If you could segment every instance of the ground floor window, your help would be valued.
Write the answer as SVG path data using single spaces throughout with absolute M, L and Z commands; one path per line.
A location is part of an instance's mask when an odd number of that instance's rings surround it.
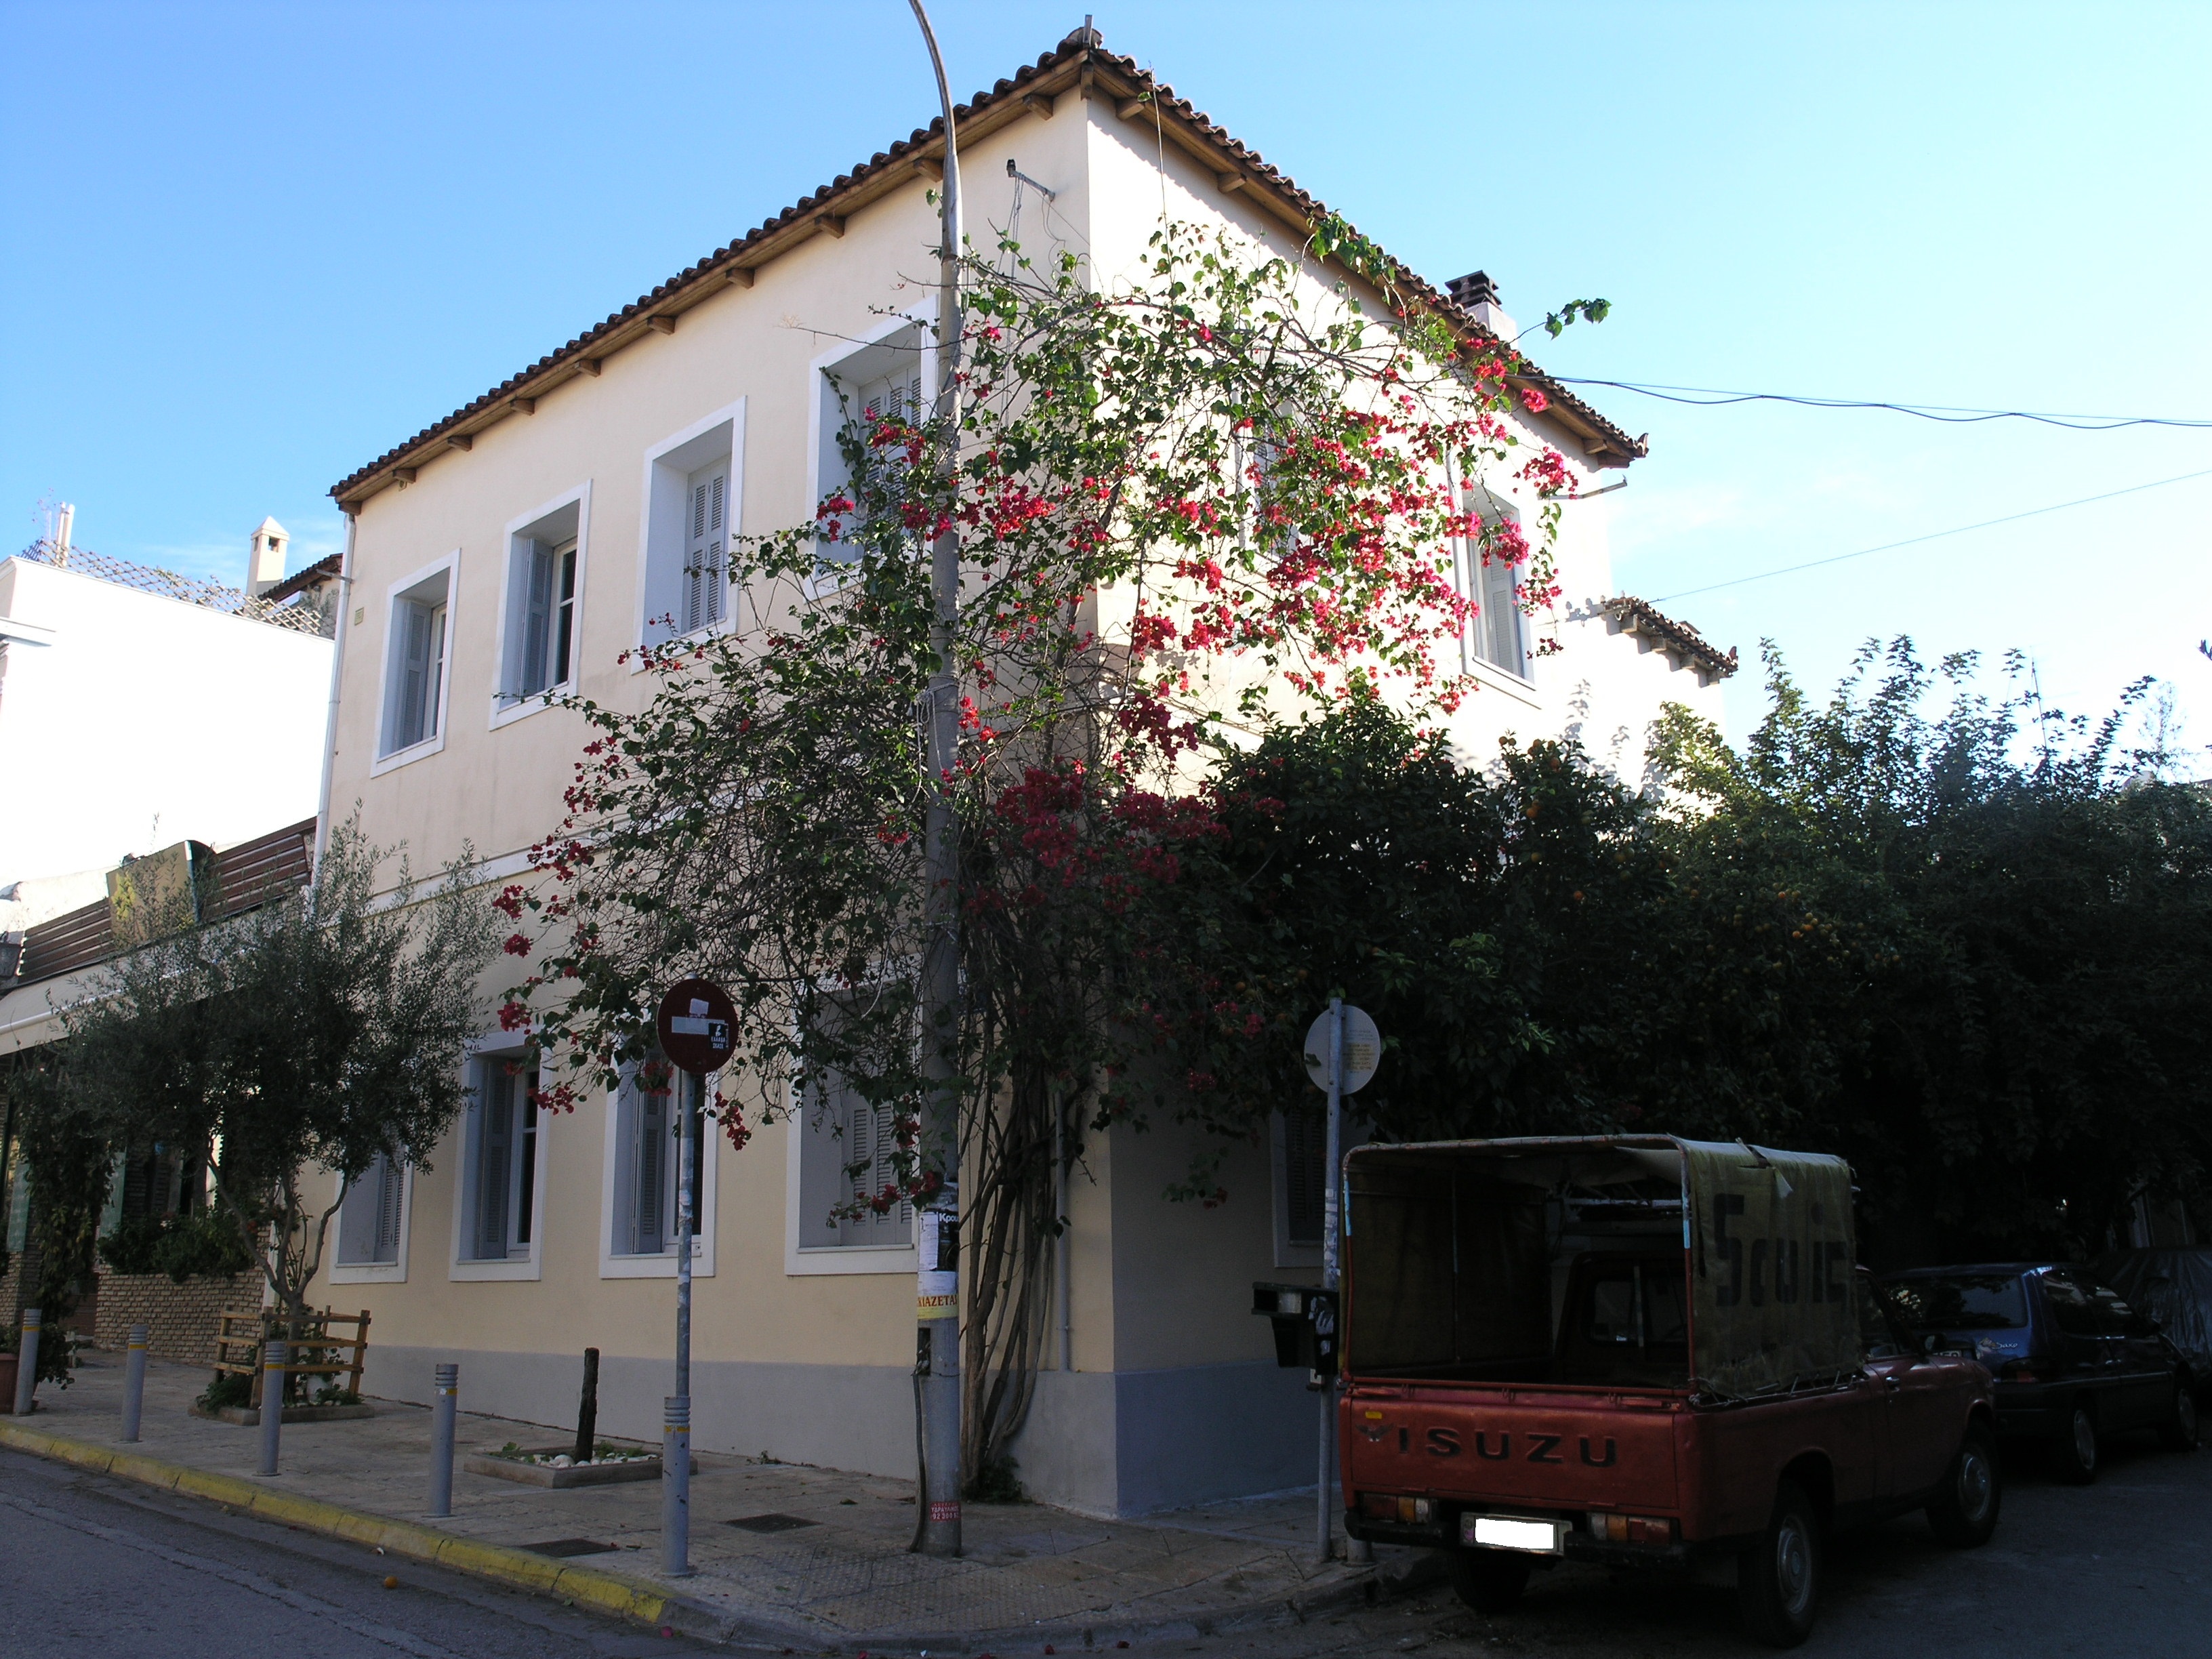
M 538 1088 L 538 1070 L 515 1057 L 494 1055 L 480 1058 L 467 1117 L 465 1169 L 464 1172 L 462 1260 L 481 1262 L 529 1260 L 535 1237 L 538 1111 L 532 1100 Z
M 615 1204 L 611 1254 L 620 1256 L 654 1256 L 675 1253 L 678 1222 L 677 1205 L 683 1113 L 690 1113 L 696 1151 L 692 1177 L 691 1206 L 695 1237 L 704 1231 L 704 1170 L 711 1152 L 702 1135 L 702 1079 L 678 1072 L 661 1089 L 643 1088 L 635 1077 L 626 1080 L 617 1100 Z
M 399 1259 L 406 1169 L 387 1155 L 380 1153 L 366 1171 L 347 1187 L 340 1212 L 336 1261 L 339 1267 L 394 1266 Z

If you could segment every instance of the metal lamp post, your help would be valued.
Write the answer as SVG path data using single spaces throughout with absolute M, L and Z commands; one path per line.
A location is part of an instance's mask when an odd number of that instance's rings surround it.
M 958 1000 L 958 866 L 951 781 L 957 757 L 957 685 L 952 658 L 961 578 L 958 535 L 950 514 L 932 547 L 932 648 L 937 660 L 927 694 L 928 794 L 925 827 L 925 940 L 921 986 L 925 1030 L 923 1066 L 931 1097 L 921 1145 L 946 1150 L 944 1184 L 921 1219 L 917 1285 L 917 1403 L 922 1465 L 915 1549 L 927 1555 L 956 1556 L 961 1552 L 959 1328 L 957 1277 L 957 1090 L 953 1058 Z M 933 419 L 943 438 L 939 476 L 949 490 L 957 479 L 958 418 L 957 368 L 963 327 L 958 285 L 962 231 L 958 157 L 953 102 L 941 54 L 922 0 L 909 0 L 931 58 L 942 105 L 945 143 L 941 193 L 939 384 Z

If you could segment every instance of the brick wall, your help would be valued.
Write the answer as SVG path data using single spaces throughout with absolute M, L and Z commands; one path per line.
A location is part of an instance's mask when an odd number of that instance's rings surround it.
M 154 1357 L 193 1364 L 213 1364 L 218 1316 L 224 1309 L 259 1307 L 262 1300 L 259 1276 L 194 1278 L 179 1285 L 165 1274 L 129 1275 L 108 1273 L 102 1265 L 97 1306 L 96 1347 L 118 1351 L 125 1349 L 130 1327 L 141 1322 L 149 1326 L 149 1351 Z

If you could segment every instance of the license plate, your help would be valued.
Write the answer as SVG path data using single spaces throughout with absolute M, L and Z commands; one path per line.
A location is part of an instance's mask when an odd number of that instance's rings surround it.
M 1542 1553 L 1561 1554 L 1564 1522 L 1528 1518 L 1463 1514 L 1461 1519 L 1461 1540 L 1463 1544 Z

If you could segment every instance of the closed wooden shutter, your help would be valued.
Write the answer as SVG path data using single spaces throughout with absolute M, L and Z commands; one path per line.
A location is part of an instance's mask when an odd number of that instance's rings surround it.
M 667 1093 L 645 1093 L 639 1096 L 634 1206 L 633 1251 L 641 1255 L 659 1254 L 664 1248 L 665 1227 L 663 1217 L 667 1200 L 666 1170 L 670 1141 Z
M 728 471 L 726 465 L 694 474 L 690 483 L 684 592 L 683 626 L 685 633 L 720 622 L 723 613 L 723 590 L 726 585 L 726 562 Z
M 406 748 L 424 739 L 425 707 L 429 678 L 430 607 L 412 601 L 402 603 L 401 688 L 393 749 Z
M 376 1218 L 372 1260 L 379 1263 L 391 1263 L 398 1261 L 404 1192 L 404 1168 L 380 1153 L 372 1172 L 376 1183 Z
M 526 584 L 523 612 L 523 647 L 517 692 L 525 695 L 538 694 L 547 687 L 553 599 L 554 558 L 551 549 L 540 541 L 528 542 L 523 557 Z

